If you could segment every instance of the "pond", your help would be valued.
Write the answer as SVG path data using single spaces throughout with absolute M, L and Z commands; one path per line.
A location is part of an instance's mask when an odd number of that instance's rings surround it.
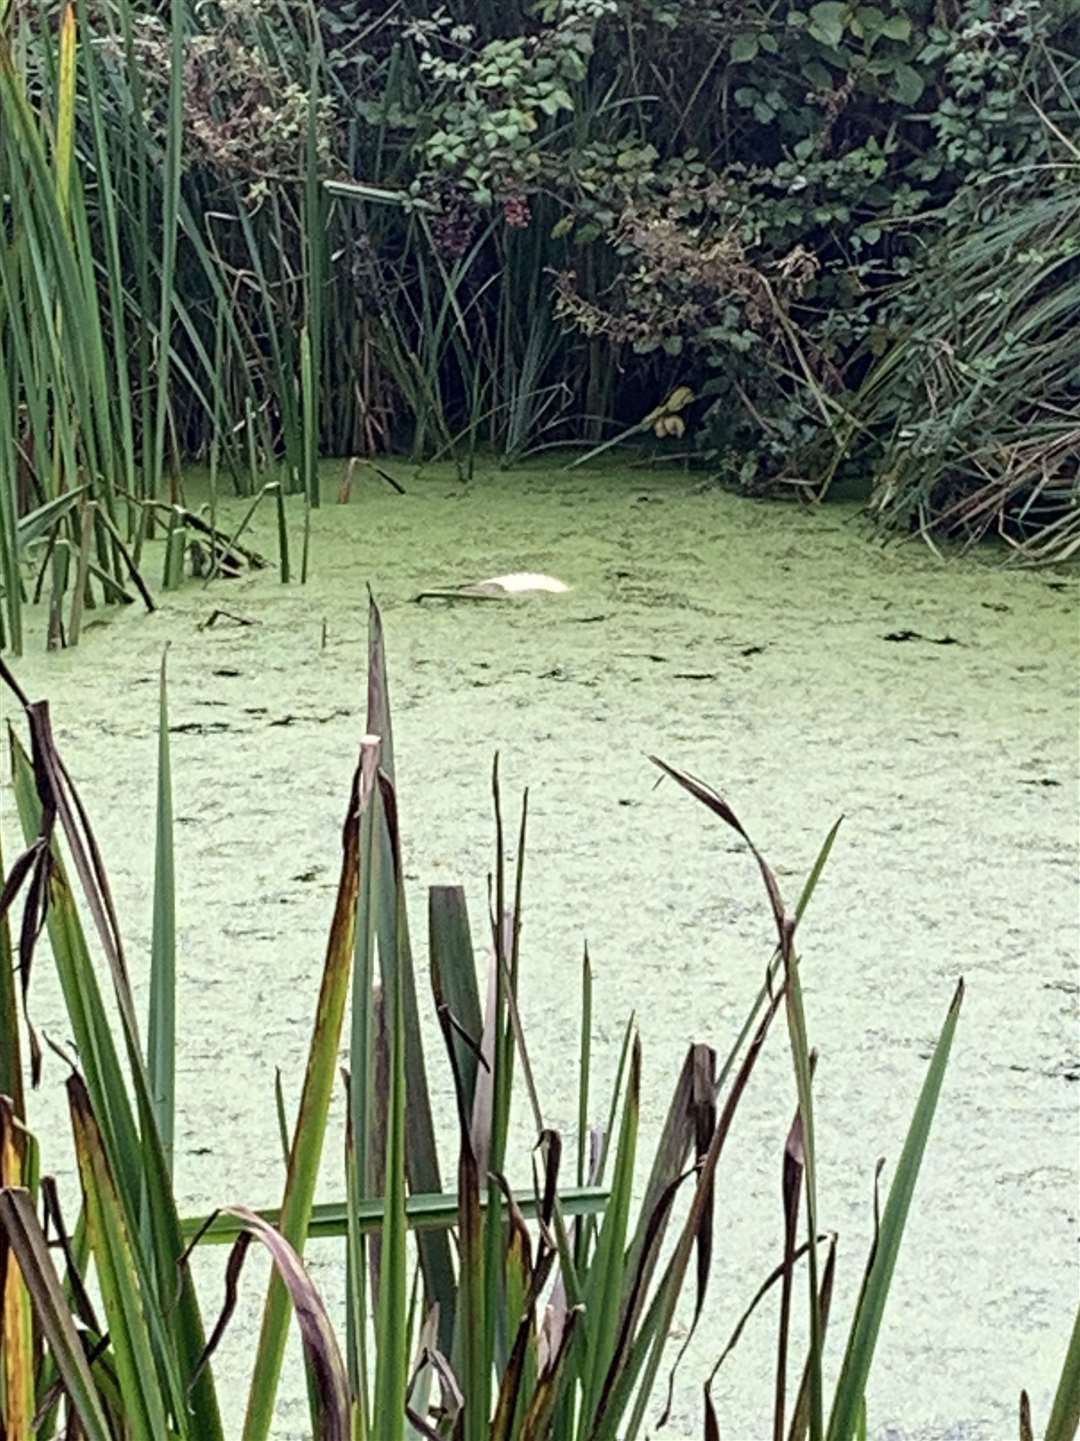
M 464 882 L 479 937 L 492 855 L 490 765 L 497 748 L 508 799 L 530 787 L 522 1007 L 545 1113 L 574 1142 L 580 953 L 587 937 L 594 970 L 597 1094 L 613 1071 L 627 1014 L 636 1011 L 644 1049 L 643 1146 L 655 1136 L 688 1041 L 705 1040 L 726 1051 L 757 992 L 773 937 L 756 868 L 735 837 L 648 764 L 654 752 L 720 788 L 773 865 L 792 903 L 831 823 L 844 814 L 836 849 L 800 934 L 810 1035 L 819 1052 L 816 1086 L 821 1223 L 841 1236 L 831 1362 L 852 1309 L 872 1228 L 873 1167 L 883 1155 L 888 1179 L 958 976 L 968 987 L 957 1038 L 884 1323 L 869 1398 L 870 1434 L 914 1441 L 1012 1436 L 1021 1386 L 1044 1424 L 1076 1300 L 1080 1057 L 1077 1053 L 1077 611 L 1073 579 L 997 569 L 984 555 L 944 564 L 918 544 L 880 548 L 851 506 L 804 510 L 701 491 L 686 474 L 613 468 L 567 474 L 535 466 L 458 481 L 448 469 L 391 466 L 406 494 L 358 472 L 348 505 L 336 504 L 339 465 L 326 466 L 324 507 L 313 514 L 309 584 L 281 585 L 274 569 L 168 593 L 156 614 L 93 612 L 77 651 L 48 656 L 35 649 L 15 665 L 24 688 L 52 701 L 56 734 L 98 830 L 144 1003 L 152 876 L 157 669 L 168 642 L 180 915 L 177 1182 L 185 1207 L 275 1203 L 284 1177 L 273 1101 L 277 1067 L 291 1108 L 298 1096 L 337 872 L 340 826 L 363 724 L 367 584 L 385 612 L 407 872 L 419 952 L 428 884 Z M 700 1384 L 752 1294 L 781 1255 L 780 1159 L 796 1097 L 785 1035 L 776 1029 L 751 1084 L 720 1168 L 713 1281 L 704 1320 L 682 1365 L 669 1437 L 700 1437 Z M 742 1441 L 768 1431 L 776 1311 L 764 1305 L 714 1384 L 723 1435 Z M 495 602 L 415 603 L 417 592 L 519 570 L 557 575 L 571 590 Z M 252 1265 L 223 1357 L 230 1425 L 238 1424 L 263 1287 Z M 63 1066 L 51 1056 L 30 1119 L 45 1141 L 45 1165 L 63 1169 Z M 292 1354 L 276 1435 L 307 1435 L 303 1382 Z M 335 1307 L 343 1302 L 342 1250 L 323 1242 L 312 1249 L 314 1276 Z M 34 1019 L 62 1040 L 59 1006 L 44 963 L 35 978 Z M 452 1176 L 452 1095 L 440 1051 L 430 1063 Z M 340 1194 L 340 1129 L 328 1137 L 320 1196 Z M 253 542 L 276 555 L 275 518 L 264 503 Z M 217 1305 L 220 1256 L 201 1262 L 208 1312 Z M 522 1123 L 514 1144 L 523 1176 L 532 1135 Z M 216 607 L 253 622 L 202 624 Z M 302 513 L 290 501 L 294 570 Z M 426 1021 L 432 1022 L 422 954 L 417 958 Z

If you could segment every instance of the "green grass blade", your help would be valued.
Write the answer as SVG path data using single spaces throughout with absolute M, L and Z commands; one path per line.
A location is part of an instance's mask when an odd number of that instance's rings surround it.
M 584 1185 L 587 1179 L 588 1153 L 589 1103 L 591 1069 L 592 995 L 592 972 L 587 945 L 583 955 L 581 981 L 581 1008 L 578 1092 L 577 1179 L 578 1186 Z
M 619 1375 L 612 1379 L 602 1419 L 590 1441 L 613 1441 L 618 1434 L 622 1441 L 636 1441 L 652 1394 L 689 1262 L 698 1238 L 702 1218 L 710 1203 L 716 1171 L 732 1124 L 783 996 L 777 993 L 770 1002 L 756 1030 L 728 1094 L 700 1168 L 690 1209 L 669 1263 L 633 1344 L 627 1348 Z M 633 1401 L 628 1421 L 621 1420 Z
M 370 1150 L 375 1132 L 376 1102 L 376 1027 L 375 938 L 380 887 L 378 874 L 381 809 L 377 780 L 378 742 L 369 736 L 362 742 L 359 795 L 359 883 L 354 951 L 350 1053 L 349 1114 L 346 1169 L 348 1236 L 347 1260 L 349 1280 L 349 1367 L 353 1396 L 366 1423 L 369 1415 L 368 1376 L 367 1248 L 360 1218 L 365 1200 L 372 1195 L 375 1172 Z
M 8 914 L 6 910 L 0 917 L 0 1095 L 11 1099 L 15 1115 L 21 1119 L 25 1117 L 25 1108 L 18 1012 L 15 962 Z M 4 865 L 2 846 L 0 844 L 0 892 L 9 879 Z
M 788 1434 L 788 1441 L 804 1441 L 809 1426 L 810 1408 L 811 1359 L 808 1354 Z M 823 1344 L 829 1320 L 836 1268 L 837 1238 L 835 1234 L 830 1237 L 829 1248 L 823 1269 L 819 1298 L 819 1327 Z
M 166 429 L 170 406 L 170 365 L 172 354 L 172 328 L 176 290 L 175 281 L 182 165 L 183 161 L 185 62 L 188 38 L 185 0 L 170 0 L 169 21 L 170 53 L 166 142 L 161 184 L 162 190 L 161 272 L 159 293 L 157 379 L 153 442 L 152 496 L 158 496 L 164 465 Z
M 873 1261 L 859 1308 L 853 1323 L 836 1388 L 828 1429 L 828 1441 L 851 1441 L 857 1423 L 858 1409 L 864 1395 L 907 1216 L 945 1074 L 964 993 L 963 981 L 959 982 L 920 1093 L 885 1206 Z
M 815 1148 L 812 1091 L 812 1062 L 808 1040 L 799 971 L 800 963 L 793 947 L 794 924 L 778 914 L 785 979 L 785 1009 L 795 1074 L 803 1156 L 805 1198 L 809 1246 L 807 1271 L 810 1322 L 809 1387 L 809 1432 L 811 1441 L 820 1441 L 824 1431 L 822 1370 L 822 1343 L 818 1297 L 818 1271 L 815 1238 L 817 1233 L 816 1153 Z
M 703 1058 L 698 1051 L 708 1053 L 708 1047 L 690 1046 L 687 1051 L 663 1126 L 639 1213 L 639 1217 L 627 1254 L 627 1273 L 636 1277 L 640 1265 L 644 1265 L 643 1288 L 647 1286 L 658 1260 L 658 1249 L 651 1237 L 654 1217 L 661 1199 L 682 1173 L 694 1143 L 696 1131 L 695 1073 Z M 666 1218 L 661 1224 L 660 1240 L 666 1230 Z M 651 1255 L 645 1256 L 646 1246 L 652 1243 Z
M 290 563 L 288 533 L 286 519 L 284 488 L 281 482 L 275 482 L 275 492 L 277 516 L 279 555 L 279 569 L 282 584 L 287 584 L 290 579 Z
M 376 1366 L 372 1426 L 381 1441 L 405 1441 L 405 1392 L 408 1367 L 406 1177 L 406 1070 L 403 989 L 402 979 L 407 958 L 403 950 L 399 952 L 395 983 L 390 993 L 391 1072 L 385 1170 L 386 1188 L 382 1233 L 379 1308 L 376 1324 Z M 398 927 L 399 944 L 406 934 L 400 913 L 404 907 L 403 878 L 397 877 Z
M 464 889 L 459 886 L 432 886 L 429 891 L 429 951 L 430 965 L 449 1011 L 466 1035 L 477 1041 L 483 1031 L 475 961 Z M 455 1048 L 468 1111 L 472 1115 L 478 1066 L 477 1054 L 457 1036 Z
M 578 1097 L 576 1179 L 579 1187 L 591 1178 L 589 1174 L 589 1114 L 591 1070 L 592 1010 L 592 973 L 587 944 L 583 954 L 581 981 L 581 1011 L 578 1074 Z M 589 1226 L 583 1222 L 575 1227 L 574 1248 L 575 1264 L 579 1272 L 585 1271 L 590 1237 Z
M 1047 1426 L 1045 1441 L 1073 1441 L 1080 1429 L 1080 1306 L 1078 1308 L 1060 1379 L 1052 1407 L 1050 1419 Z
M 350 799 L 343 834 L 343 858 L 305 1077 L 293 1138 L 280 1219 L 280 1231 L 299 1255 L 303 1255 L 326 1130 L 328 1110 L 337 1073 L 337 1059 L 352 964 L 359 878 L 358 829 L 356 822 L 357 781 Z M 265 1305 L 243 1432 L 244 1441 L 265 1441 L 272 1422 L 290 1315 L 289 1295 L 281 1278 L 275 1273 L 271 1280 Z
M 74 150 L 76 93 L 76 55 L 77 35 L 74 4 L 68 3 L 63 10 L 60 25 L 60 60 L 57 96 L 57 114 L 54 158 L 57 194 L 61 214 L 66 220 L 69 214 Z
M 406 1220 L 410 1229 L 421 1233 L 437 1230 L 452 1230 L 458 1222 L 459 1196 L 453 1192 L 436 1194 L 413 1194 L 406 1197 Z M 240 1232 L 222 1211 L 213 1218 L 203 1216 L 185 1217 L 181 1223 L 184 1236 L 189 1241 L 200 1234 L 200 1244 L 230 1244 Z M 558 1205 L 565 1215 L 588 1217 L 602 1215 L 610 1198 L 610 1191 L 601 1187 L 574 1187 L 559 1192 Z M 347 1236 L 349 1221 L 347 1200 L 319 1204 L 313 1207 L 308 1233 L 311 1238 L 322 1239 Z M 383 1197 L 372 1197 L 361 1202 L 357 1210 L 356 1225 L 363 1234 L 369 1236 L 378 1232 L 382 1226 L 385 1209 Z M 537 1201 L 532 1191 L 514 1191 L 514 1202 L 526 1219 L 535 1219 L 538 1213 Z M 279 1225 L 281 1212 L 276 1206 L 256 1212 L 271 1224 Z M 480 1199 L 481 1208 L 487 1204 L 486 1192 Z
M 305 488 L 310 507 L 319 508 L 320 498 L 317 464 L 320 430 L 320 408 L 323 329 L 323 270 L 326 246 L 325 201 L 319 181 L 318 122 L 320 96 L 321 32 L 317 24 L 312 23 L 309 44 L 308 109 L 306 130 L 305 179 L 303 212 L 306 258 L 306 302 L 307 324 L 304 331 L 302 357 L 302 381 Z
M 317 508 L 320 502 L 317 463 L 317 398 L 312 339 L 308 328 L 303 328 L 300 341 L 301 371 L 302 442 L 303 487 L 306 506 Z
M 142 1289 L 135 1260 L 133 1237 L 125 1219 L 123 1205 L 107 1161 L 102 1138 L 93 1116 L 89 1095 L 80 1077 L 73 1075 L 67 1080 L 76 1153 L 85 1204 L 90 1245 L 109 1329 L 110 1342 L 124 1405 L 125 1420 L 135 1441 L 158 1441 L 167 1435 L 167 1404 L 162 1390 L 147 1320 L 147 1309 L 152 1303 Z
M 0 590 L 3 596 L 3 608 L 0 612 L 0 650 L 9 648 L 17 656 L 22 654 L 23 639 L 22 622 L 23 589 L 16 538 L 17 533 L 19 462 L 12 432 L 12 419 L 17 412 L 15 378 L 5 359 L 6 345 L 0 345 Z M 0 309 L 0 321 L 7 320 Z
M 398 907 L 396 893 L 401 868 L 399 829 L 389 688 L 381 616 L 373 598 L 369 608 L 367 732 L 380 738 L 380 769 L 390 782 L 389 792 L 384 787 L 379 868 L 381 891 L 378 904 L 377 936 L 384 995 L 391 995 L 397 982 L 396 966 L 405 965 L 401 977 L 406 1051 L 408 1144 L 406 1149 L 409 1190 L 418 1193 L 437 1193 L 442 1187 L 420 1022 L 406 908 Z M 440 1348 L 448 1355 L 452 1343 L 455 1302 L 454 1271 L 447 1236 L 435 1234 L 421 1238 L 420 1257 L 425 1286 L 425 1310 L 437 1302 L 440 1312 Z
M 149 1016 L 147 1050 L 147 1070 L 156 1119 L 167 1166 L 172 1171 L 175 1112 L 175 1056 L 176 1028 L 175 1005 L 176 965 L 175 870 L 173 838 L 173 810 L 167 698 L 167 651 L 161 660 L 159 702 L 158 779 Z
M 622 1123 L 615 1159 L 611 1199 L 601 1226 L 594 1257 L 586 1281 L 586 1308 L 583 1323 L 586 1346 L 586 1360 L 579 1436 L 586 1439 L 591 1432 L 603 1383 L 615 1351 L 621 1317 L 627 1232 L 633 1183 L 640 1109 L 641 1047 L 639 1038 L 634 1036 Z

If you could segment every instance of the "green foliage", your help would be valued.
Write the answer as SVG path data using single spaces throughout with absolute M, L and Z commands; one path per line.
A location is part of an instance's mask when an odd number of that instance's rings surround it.
M 724 102 L 717 116 L 681 126 L 698 143 L 682 156 L 697 172 L 674 180 L 675 152 L 656 154 L 649 185 L 630 198 L 608 237 L 620 259 L 621 281 L 600 309 L 567 278 L 559 291 L 561 314 L 584 329 L 640 351 L 682 356 L 681 374 L 714 373 L 694 388 L 714 398 L 697 431 L 698 439 L 721 473 L 754 490 L 782 481 L 818 490 L 833 473 L 835 438 L 873 353 L 879 352 L 912 312 L 908 286 L 916 276 L 946 294 L 952 277 L 924 273 L 925 256 L 935 241 L 1009 216 L 1020 192 L 1046 197 L 1075 170 L 1060 129 L 1074 133 L 1080 86 L 1075 60 L 1078 17 L 1074 8 L 1028 3 L 999 7 L 972 0 L 949 13 L 914 0 L 885 8 L 826 2 L 804 8 L 741 6 L 737 31 L 723 42 L 727 63 L 714 71 Z M 922 418 L 914 402 L 904 421 Z M 860 450 L 856 464 L 874 463 Z
M 143 537 L 161 515 L 139 505 L 183 504 L 181 464 L 194 456 L 239 493 L 259 496 L 268 478 L 316 503 L 315 454 L 452 455 L 467 475 L 480 445 L 512 462 L 540 445 L 597 443 L 626 431 L 679 384 L 699 397 L 687 421 L 692 454 L 715 475 L 753 492 L 792 486 L 820 496 L 838 474 L 884 481 L 892 472 L 888 418 L 863 408 L 870 371 L 907 334 L 928 294 L 942 313 L 935 340 L 956 347 L 944 299 L 967 284 L 948 261 L 957 238 L 1014 220 L 1076 186 L 1080 16 L 1071 0 L 786 1 L 594 0 L 390 6 L 374 17 L 355 0 L 311 8 L 304 0 L 231 0 L 215 7 L 101 0 L 79 7 L 7 5 L 0 35 L 0 643 L 19 646 L 22 601 L 49 581 L 53 644 L 76 638 L 86 608 L 131 599 Z M 874 506 L 883 523 L 902 527 L 919 508 L 931 525 L 972 479 L 947 446 L 938 473 L 911 504 Z M 29 551 L 18 524 L 85 484 L 88 514 L 69 513 Z M 1054 462 L 1054 487 L 1075 512 L 1075 464 L 1065 452 Z M 938 397 L 913 389 L 903 424 L 921 425 Z M 978 361 L 1007 369 L 1006 349 L 992 346 Z M 1067 412 L 1078 404 L 1075 378 L 1058 389 Z M 179 584 L 186 557 L 176 555 L 164 581 Z M 1021 404 L 1009 413 L 1015 431 L 1031 420 Z
M 1040 185 L 1018 193 L 1003 214 L 978 227 L 952 230 L 930 253 L 897 299 L 905 320 L 871 363 L 853 406 L 855 422 L 872 440 L 876 479 L 871 494 L 871 510 L 883 525 L 944 533 L 970 543 L 993 531 L 1003 532 L 1015 561 L 1065 560 L 1080 549 L 1080 428 L 1077 424 L 1080 353 L 1075 317 L 1080 307 L 1080 205 L 1075 184 L 1066 172 L 1049 193 Z

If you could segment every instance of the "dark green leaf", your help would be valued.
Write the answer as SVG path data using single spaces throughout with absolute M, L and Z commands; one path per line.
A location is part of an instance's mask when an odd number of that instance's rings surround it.
M 836 48 L 841 44 L 845 27 L 850 13 L 850 7 L 839 0 L 821 0 L 810 8 L 810 32 L 824 44 Z
M 743 63 L 753 60 L 759 53 L 759 41 L 757 35 L 752 33 L 744 33 L 735 36 L 731 43 L 730 50 L 730 57 L 733 63 Z

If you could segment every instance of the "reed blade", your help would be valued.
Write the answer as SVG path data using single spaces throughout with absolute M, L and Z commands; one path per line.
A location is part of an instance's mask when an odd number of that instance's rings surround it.
M 175 1117 L 176 981 L 176 927 L 173 807 L 167 697 L 167 652 L 162 656 L 159 685 L 158 774 L 149 1017 L 147 1048 L 147 1070 L 157 1123 L 167 1167 L 172 1170 Z
M 279 1225 L 281 1234 L 302 1257 L 308 1232 L 334 1082 L 353 957 L 359 877 L 358 772 L 354 778 L 343 827 L 341 869 L 302 1092 L 293 1135 Z M 265 1441 L 272 1423 L 291 1310 L 288 1292 L 280 1275 L 274 1272 L 266 1299 L 243 1432 L 244 1441 Z
M 828 1441 L 850 1441 L 856 1426 L 858 1408 L 863 1400 L 910 1206 L 945 1075 L 963 999 L 965 985 L 959 981 L 928 1068 L 886 1202 L 873 1259 L 857 1314 L 853 1320 L 834 1396 L 828 1427 Z
M 4 1186 L 0 1191 L 0 1225 L 32 1297 L 35 1315 L 44 1335 L 64 1388 L 88 1441 L 114 1441 L 69 1305 L 49 1252 L 48 1243 L 38 1220 L 30 1193 L 24 1189 Z

